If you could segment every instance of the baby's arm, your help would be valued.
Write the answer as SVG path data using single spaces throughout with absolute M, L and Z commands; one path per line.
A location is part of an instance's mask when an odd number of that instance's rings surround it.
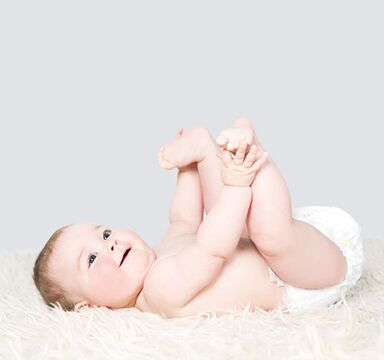
M 255 161 L 257 149 L 253 144 L 249 152 L 245 157 L 245 152 L 247 144 L 243 142 L 239 147 L 233 160 L 230 152 L 224 150 L 222 157 L 223 164 L 222 169 L 222 178 L 224 185 L 220 194 L 214 205 L 204 221 L 201 224 L 196 235 L 196 242 L 209 254 L 226 259 L 232 255 L 236 248 L 241 235 L 248 212 L 252 197 L 252 191 L 250 187 L 257 171 L 265 160 L 266 154 L 256 161 Z
M 228 259 L 232 254 L 236 248 L 242 232 L 252 197 L 252 192 L 250 187 L 231 186 L 224 184 L 220 194 L 216 200 L 214 205 L 205 219 L 201 224 L 196 235 L 196 241 L 199 246 L 210 255 L 222 258 L 224 260 Z
M 252 147 L 244 161 L 246 144 L 242 144 L 237 150 L 236 157 L 232 160 L 229 152 L 223 151 L 223 178 L 224 186 L 213 206 L 198 229 L 195 241 L 191 242 L 175 255 L 166 259 L 160 264 L 162 271 L 154 272 L 148 281 L 153 281 L 153 288 L 161 282 L 161 290 L 157 286 L 157 291 L 151 298 L 159 304 L 163 303 L 167 306 L 178 307 L 183 307 L 193 299 L 202 289 L 211 284 L 221 271 L 225 262 L 234 252 L 239 241 L 251 201 L 252 193 L 250 186 L 261 163 L 261 159 L 255 161 L 256 147 Z

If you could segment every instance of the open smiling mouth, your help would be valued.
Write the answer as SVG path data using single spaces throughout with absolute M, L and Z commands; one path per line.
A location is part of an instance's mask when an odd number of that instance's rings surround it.
M 126 250 L 123 255 L 120 263 L 119 267 L 122 265 L 131 249 L 132 248 L 130 248 Z

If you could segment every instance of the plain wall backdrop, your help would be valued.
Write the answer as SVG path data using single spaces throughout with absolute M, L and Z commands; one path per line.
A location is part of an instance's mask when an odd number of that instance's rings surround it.
M 383 181 L 384 57 L 384 5 L 382 1 L 192 1 L 162 1 L 35 1 L 31 2 L 1 1 L 0 6 L 0 193 L 1 251 L 39 250 L 57 227 L 76 222 L 93 222 L 114 227 L 130 227 L 153 246 L 160 239 L 167 227 L 169 206 L 176 182 L 176 170 L 168 171 L 159 168 L 156 154 L 162 145 L 172 140 L 181 126 L 187 131 L 197 124 L 204 124 L 215 137 L 239 116 L 250 117 L 260 139 L 279 167 L 290 189 L 293 206 L 323 205 L 342 207 L 362 225 L 364 237 L 383 237 Z

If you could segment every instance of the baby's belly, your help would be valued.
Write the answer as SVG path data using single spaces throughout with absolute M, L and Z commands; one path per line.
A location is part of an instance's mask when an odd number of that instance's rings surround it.
M 264 259 L 257 250 L 254 244 L 249 239 L 241 239 L 235 252 L 232 256 L 225 264 L 221 273 L 214 283 L 204 289 L 194 297 L 194 299 L 181 309 L 177 310 L 177 314 L 172 314 L 172 316 L 185 316 L 194 315 L 200 312 L 213 311 L 219 315 L 228 310 L 240 309 L 249 303 L 251 309 L 258 307 L 268 310 L 276 308 L 281 301 L 283 290 L 269 280 L 269 276 L 267 268 L 267 264 Z

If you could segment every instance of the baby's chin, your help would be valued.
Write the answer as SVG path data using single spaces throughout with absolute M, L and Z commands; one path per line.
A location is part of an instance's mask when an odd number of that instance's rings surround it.
M 131 296 L 130 298 L 119 301 L 113 302 L 111 304 L 107 305 L 102 305 L 100 306 L 111 308 L 109 309 L 115 310 L 125 308 L 130 308 L 135 306 L 137 297 L 139 293 L 134 296 Z
M 133 273 L 138 274 L 142 274 L 146 275 L 149 270 L 155 261 L 156 259 L 156 253 L 150 248 L 135 248 L 133 247 L 128 254 L 124 261 L 121 265 L 121 269 L 128 274 L 132 274 Z

